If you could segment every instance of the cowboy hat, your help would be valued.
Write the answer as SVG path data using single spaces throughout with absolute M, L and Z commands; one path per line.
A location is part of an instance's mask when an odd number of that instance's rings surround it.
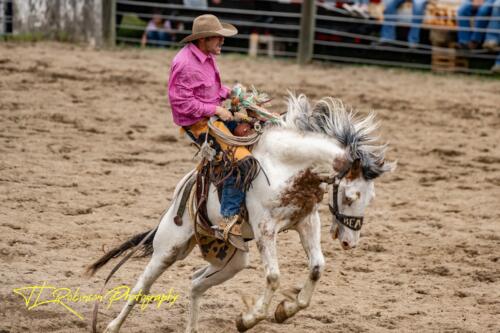
M 186 37 L 179 42 L 182 43 L 186 43 L 197 39 L 216 36 L 228 37 L 237 34 L 237 29 L 233 25 L 226 23 L 221 23 L 217 17 L 211 14 L 205 14 L 195 18 L 193 22 L 192 34 Z

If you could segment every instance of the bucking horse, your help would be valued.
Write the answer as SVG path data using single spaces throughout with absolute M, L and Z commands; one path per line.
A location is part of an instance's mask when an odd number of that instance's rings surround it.
M 315 286 L 320 278 L 325 262 L 320 243 L 321 227 L 318 209 L 325 193 L 329 192 L 328 204 L 332 215 L 330 238 L 338 239 L 344 251 L 357 246 L 366 208 L 375 195 L 374 180 L 386 172 L 394 170 L 396 163 L 385 161 L 386 144 L 381 144 L 375 134 L 378 126 L 373 113 L 362 117 L 343 104 L 340 100 L 328 97 L 322 99 L 312 106 L 304 95 L 295 96 L 291 94 L 288 99 L 288 110 L 276 123 L 265 127 L 259 141 L 255 145 L 252 152 L 263 171 L 254 180 L 246 195 L 246 206 L 248 213 L 247 232 L 256 243 L 264 267 L 265 283 L 261 296 L 236 318 L 236 326 L 239 331 L 246 331 L 267 317 L 269 305 L 280 284 L 280 274 L 276 244 L 277 236 L 281 231 L 294 230 L 299 234 L 301 243 L 309 261 L 309 272 L 301 289 L 296 291 L 293 298 L 283 300 L 274 311 L 275 322 L 281 323 L 293 316 L 299 311 L 309 306 Z M 140 248 L 152 256 L 148 264 L 131 292 L 147 294 L 155 280 L 172 264 L 187 257 L 197 243 L 195 218 L 192 208 L 183 212 L 182 221 L 174 221 L 187 183 L 197 171 L 193 170 L 182 179 L 175 190 L 171 205 L 165 212 L 157 228 L 137 235 L 107 253 L 89 267 L 89 273 L 93 274 L 110 260 L 130 252 L 132 248 Z M 206 266 L 193 273 L 190 291 L 190 307 L 186 332 L 198 332 L 199 303 L 204 293 L 210 288 L 229 280 L 248 265 L 250 253 L 225 244 L 224 256 L 211 257 Z M 206 207 L 209 220 L 220 220 L 220 204 L 215 186 L 210 185 Z M 106 328 L 106 333 L 118 332 L 137 300 L 132 297 L 123 308 L 120 313 Z

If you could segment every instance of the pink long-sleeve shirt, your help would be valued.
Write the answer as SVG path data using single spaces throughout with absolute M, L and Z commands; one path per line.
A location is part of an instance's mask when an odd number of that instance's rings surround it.
M 206 55 L 195 45 L 191 43 L 183 47 L 174 58 L 172 62 L 168 87 L 169 96 L 174 122 L 180 126 L 189 126 L 203 119 L 214 115 L 217 106 L 220 106 L 225 99 L 229 97 L 230 89 L 222 85 L 218 68 L 216 64 L 215 58 L 212 54 Z

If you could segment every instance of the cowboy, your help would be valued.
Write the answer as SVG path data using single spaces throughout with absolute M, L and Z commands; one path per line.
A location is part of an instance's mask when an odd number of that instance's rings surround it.
M 216 56 L 220 54 L 225 37 L 237 35 L 237 29 L 231 24 L 221 23 L 215 15 L 205 14 L 194 19 L 192 30 L 192 34 L 184 38 L 180 43 L 187 43 L 177 54 L 172 61 L 168 89 L 173 118 L 174 122 L 185 130 L 189 137 L 200 145 L 207 139 L 208 131 L 208 119 L 215 115 L 224 122 L 233 120 L 233 114 L 225 108 L 221 106 L 222 102 L 230 96 L 230 89 L 222 84 L 219 71 L 216 62 Z M 240 219 L 240 208 L 245 199 L 245 189 L 237 185 L 235 174 L 231 174 L 222 182 L 221 207 L 220 212 L 223 218 L 218 224 L 219 235 L 224 235 L 224 239 L 238 248 L 248 250 L 241 236 Z M 244 147 L 235 147 L 229 146 L 217 138 L 209 137 L 214 140 L 213 144 L 220 150 L 231 154 L 232 158 L 238 162 L 251 158 L 251 153 Z M 225 133 L 231 135 L 230 131 L 223 122 L 217 121 L 213 124 Z

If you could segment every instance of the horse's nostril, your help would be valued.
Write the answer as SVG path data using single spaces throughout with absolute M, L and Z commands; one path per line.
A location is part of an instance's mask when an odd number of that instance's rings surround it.
M 348 242 L 347 241 L 343 241 L 342 244 L 342 245 L 344 248 L 348 248 L 349 246 Z

